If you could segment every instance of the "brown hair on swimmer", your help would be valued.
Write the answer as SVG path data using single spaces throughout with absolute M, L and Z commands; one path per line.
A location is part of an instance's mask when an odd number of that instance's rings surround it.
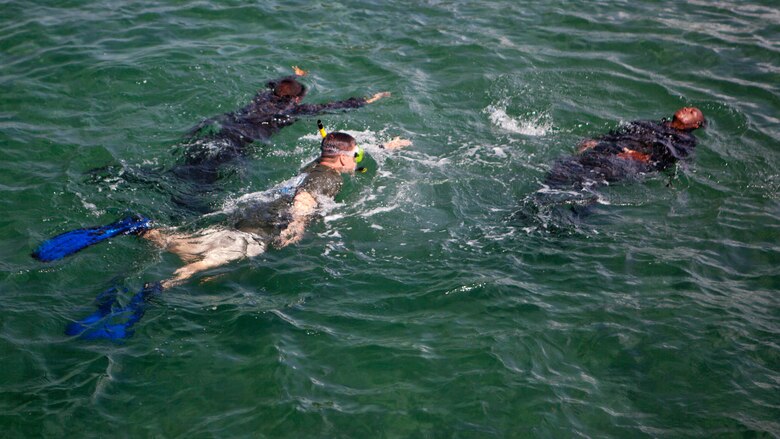
M 700 128 L 704 125 L 706 121 L 701 110 L 695 107 L 683 107 L 676 111 L 670 124 L 672 128 L 680 130 L 688 131 Z
M 302 98 L 306 92 L 306 88 L 302 84 L 295 80 L 290 78 L 287 78 L 280 81 L 275 85 L 273 89 L 274 93 L 277 97 L 286 97 L 293 98 L 298 97 Z
M 345 133 L 337 132 L 333 132 L 326 135 L 321 144 L 321 153 L 322 157 L 332 157 L 342 155 L 347 155 L 351 153 L 355 150 L 357 144 L 355 139 L 351 136 Z

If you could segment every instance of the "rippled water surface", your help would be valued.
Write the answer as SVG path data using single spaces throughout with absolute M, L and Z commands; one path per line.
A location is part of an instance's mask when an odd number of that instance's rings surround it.
M 30 1 L 0 1 L 0 201 L 3 213 L 0 223 L 0 437 L 347 437 L 780 437 L 780 148 L 780 13 L 775 2 L 742 1 L 462 2 L 188 2 Z M 28 255 L 45 238 L 73 228 L 110 222 L 129 211 L 144 213 L 169 226 L 195 221 L 170 201 L 174 183 L 161 176 L 181 158 L 181 137 L 201 119 L 242 107 L 267 80 L 289 73 L 292 64 L 309 70 L 307 102 L 317 103 L 388 90 L 393 96 L 362 109 L 322 117 L 330 129 L 352 132 L 369 152 L 369 173 L 347 178 L 346 187 L 301 243 L 212 271 L 155 299 L 133 337 L 122 343 L 81 340 L 64 335 L 65 324 L 91 311 L 96 294 L 115 284 L 135 291 L 145 282 L 166 278 L 182 263 L 134 237 L 120 238 L 46 265 Z M 518 216 L 556 159 L 572 153 L 578 140 L 613 129 L 622 122 L 668 116 L 683 105 L 698 105 L 709 120 L 694 159 L 671 173 L 600 189 L 598 203 L 580 217 L 553 210 Z M 314 116 L 302 120 L 254 149 L 245 166 L 229 170 L 210 199 L 215 209 L 286 180 L 318 153 Z M 377 146 L 396 134 L 413 140 L 413 148 L 390 154 Z

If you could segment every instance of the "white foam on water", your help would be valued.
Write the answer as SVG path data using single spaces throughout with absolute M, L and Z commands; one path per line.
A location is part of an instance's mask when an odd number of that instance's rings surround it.
M 325 223 L 336 218 L 330 219 L 333 217 L 340 216 L 338 215 L 331 215 L 331 213 L 339 208 L 345 204 L 343 203 L 338 203 L 334 200 L 325 196 L 317 194 L 316 198 L 318 206 L 317 212 L 324 217 Z
M 365 217 L 369 217 L 379 213 L 382 213 L 392 211 L 398 208 L 400 206 L 396 204 L 395 205 L 384 207 L 380 207 L 361 213 L 360 216 Z
M 98 208 L 95 204 L 88 201 L 84 196 L 84 195 L 79 192 L 75 192 L 76 197 L 78 198 L 84 208 L 88 210 L 94 216 L 98 216 L 103 215 L 104 211 Z
M 323 220 L 326 224 L 330 222 L 337 221 L 346 217 L 346 215 L 340 214 L 331 214 L 333 215 L 328 215 L 324 217 L 323 216 Z
M 319 233 L 318 236 L 325 238 L 331 238 L 338 239 L 342 238 L 342 237 L 341 233 L 337 230 L 333 229 L 335 230 L 329 230 L 322 233 Z
M 224 201 L 220 210 L 203 216 L 211 216 L 221 214 L 228 214 L 234 212 L 242 206 L 249 204 L 263 203 L 272 201 L 286 194 L 290 194 L 305 178 L 307 174 L 300 174 L 278 184 L 267 190 L 254 192 L 242 195 L 236 198 L 229 198 Z
M 502 129 L 515 133 L 530 136 L 542 136 L 547 134 L 552 128 L 552 121 L 550 116 L 544 112 L 532 112 L 525 118 L 518 117 L 514 118 L 507 113 L 505 105 L 498 104 L 496 105 L 491 105 L 485 108 L 484 112 L 487 113 L 490 120 L 494 125 Z
M 501 158 L 506 158 L 507 156 L 506 152 L 501 148 L 499 147 L 493 147 L 493 152 L 496 157 Z

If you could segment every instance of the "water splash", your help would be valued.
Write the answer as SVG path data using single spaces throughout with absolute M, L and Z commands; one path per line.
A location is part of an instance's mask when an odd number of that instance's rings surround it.
M 268 203 L 277 199 L 283 196 L 292 196 L 296 188 L 302 183 L 307 174 L 301 174 L 284 181 L 266 190 L 254 192 L 235 197 L 229 198 L 225 200 L 220 210 L 215 212 L 204 215 L 204 217 L 213 216 L 232 213 L 239 209 L 243 206 L 261 203 Z
M 545 112 L 539 112 L 533 111 L 523 116 L 512 118 L 506 111 L 506 103 L 500 103 L 486 107 L 484 111 L 494 125 L 502 129 L 515 133 L 530 136 L 543 136 L 549 133 L 552 128 L 552 118 Z

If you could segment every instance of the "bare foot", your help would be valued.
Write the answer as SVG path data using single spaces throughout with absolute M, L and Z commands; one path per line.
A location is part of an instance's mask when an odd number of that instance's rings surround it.
M 294 70 L 295 75 L 300 76 L 306 76 L 307 74 L 307 72 L 297 66 L 292 66 L 293 72 Z

